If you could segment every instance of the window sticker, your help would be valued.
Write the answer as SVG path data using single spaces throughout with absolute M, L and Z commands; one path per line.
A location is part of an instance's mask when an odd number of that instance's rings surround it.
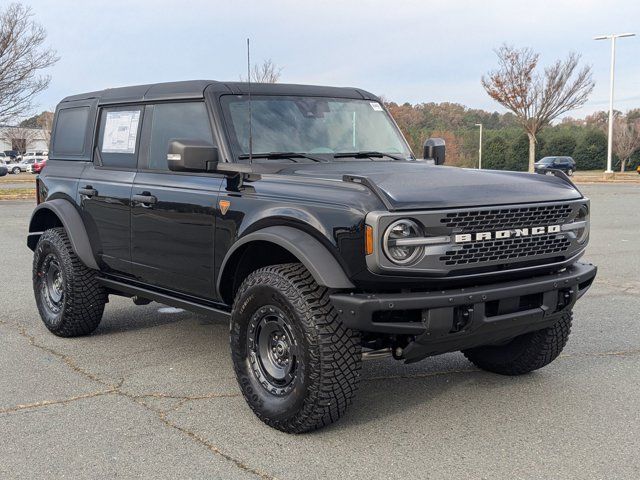
M 140 110 L 133 111 L 111 111 L 107 112 L 101 151 L 105 153 L 118 153 L 131 154 L 135 153 L 137 135 L 140 116 Z
M 378 111 L 383 111 L 383 109 L 381 105 L 377 102 L 370 102 L 370 104 L 373 110 Z

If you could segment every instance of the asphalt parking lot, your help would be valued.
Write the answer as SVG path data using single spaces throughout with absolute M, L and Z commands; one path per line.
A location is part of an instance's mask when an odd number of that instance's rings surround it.
M 592 199 L 592 236 L 586 258 L 599 265 L 599 275 L 589 294 L 576 306 L 572 336 L 562 356 L 547 368 L 526 376 L 511 378 L 478 371 L 457 352 L 407 366 L 390 359 L 365 362 L 359 395 L 345 417 L 335 425 L 312 434 L 292 436 L 267 428 L 253 415 L 238 391 L 229 358 L 227 324 L 154 304 L 136 308 L 129 299 L 112 298 L 100 327 L 92 336 L 65 340 L 49 334 L 38 317 L 31 289 L 31 253 L 26 247 L 25 233 L 33 202 L 0 201 L 0 429 L 0 478 L 280 478 L 472 478 L 503 479 L 526 478 L 640 478 L 640 248 L 640 185 L 587 185 L 580 188 Z

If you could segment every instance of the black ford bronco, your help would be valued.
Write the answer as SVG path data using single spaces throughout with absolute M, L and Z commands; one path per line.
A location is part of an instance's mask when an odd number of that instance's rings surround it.
M 137 305 L 154 301 L 229 320 L 231 353 L 238 382 L 246 400 L 261 421 L 286 432 L 306 432 L 338 420 L 353 399 L 363 357 L 387 354 L 407 363 L 459 349 L 479 368 L 505 375 L 523 374 L 547 365 L 559 355 L 569 336 L 574 302 L 586 292 L 595 277 L 596 267 L 579 261 L 589 238 L 589 202 L 561 171 L 552 176 L 444 167 L 445 145 L 439 138 L 426 141 L 422 159 L 416 159 L 379 98 L 357 88 L 191 81 L 110 89 L 65 98 L 56 108 L 49 162 L 37 180 L 37 206 L 30 221 L 27 244 L 34 251 L 33 286 L 39 313 L 50 332 L 65 337 L 90 334 L 98 326 L 110 294 L 131 297 Z

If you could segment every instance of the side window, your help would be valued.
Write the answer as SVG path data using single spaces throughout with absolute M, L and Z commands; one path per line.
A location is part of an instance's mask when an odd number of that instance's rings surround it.
M 170 140 L 178 139 L 200 140 L 214 144 L 211 127 L 204 102 L 190 102 L 188 103 L 170 103 L 154 105 L 150 135 L 149 160 L 148 168 L 154 170 L 167 170 L 167 151 Z
M 103 166 L 119 168 L 135 168 L 137 163 L 138 145 L 142 115 L 142 106 L 128 106 L 126 107 L 102 108 L 100 115 L 100 124 L 98 136 L 98 146 Z
M 61 109 L 58 112 L 55 129 L 53 136 L 53 144 L 54 154 L 59 155 L 67 155 L 78 156 L 83 155 L 85 148 L 85 141 L 87 129 L 90 107 L 80 107 Z

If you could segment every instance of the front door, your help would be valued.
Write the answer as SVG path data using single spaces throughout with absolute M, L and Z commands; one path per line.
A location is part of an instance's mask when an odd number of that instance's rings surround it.
M 214 247 L 215 217 L 217 198 L 223 176 L 216 174 L 197 174 L 169 171 L 167 165 L 167 152 L 169 141 L 173 139 L 188 139 L 201 140 L 214 144 L 212 132 L 204 102 L 183 102 L 158 104 L 147 106 L 142 137 L 144 146 L 132 192 L 131 226 L 132 258 L 134 265 L 134 273 L 139 280 L 154 286 L 179 291 L 186 294 L 206 298 L 214 298 Z

